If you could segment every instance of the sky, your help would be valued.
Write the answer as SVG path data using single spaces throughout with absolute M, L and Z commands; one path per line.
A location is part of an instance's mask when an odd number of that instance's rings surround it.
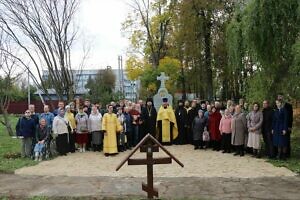
M 85 43 L 90 47 L 89 56 L 86 62 L 85 69 L 95 69 L 104 68 L 107 66 L 114 68 L 118 68 L 118 57 L 120 54 L 123 58 L 123 66 L 124 64 L 126 50 L 129 44 L 127 38 L 121 36 L 121 24 L 125 19 L 130 10 L 130 9 L 125 0 L 81 0 L 79 9 L 77 15 L 76 24 L 78 24 L 80 31 L 74 50 L 74 61 L 75 65 L 79 63 L 82 57 L 83 47 Z

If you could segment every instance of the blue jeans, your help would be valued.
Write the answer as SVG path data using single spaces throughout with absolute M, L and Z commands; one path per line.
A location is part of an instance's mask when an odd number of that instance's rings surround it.
M 45 146 L 45 145 L 41 143 L 37 143 L 34 148 L 34 152 L 39 152 L 40 154 L 43 150 Z

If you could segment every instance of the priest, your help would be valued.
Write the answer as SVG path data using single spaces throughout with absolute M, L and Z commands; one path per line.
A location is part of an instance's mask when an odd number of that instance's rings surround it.
M 167 145 L 172 145 L 174 139 L 176 139 L 178 135 L 178 130 L 176 121 L 175 114 L 171 106 L 169 106 L 168 99 L 169 98 L 163 98 L 162 101 L 162 105 L 159 109 L 157 116 L 157 125 L 158 139 L 162 144 Z
M 154 107 L 152 98 L 147 98 L 146 103 L 146 105 L 142 108 L 141 121 L 141 126 L 143 130 L 143 137 L 149 133 L 153 136 L 155 137 L 156 135 L 156 123 L 157 113 L 155 107 Z
M 104 114 L 103 118 L 102 119 L 102 127 L 104 134 L 104 140 L 103 149 L 105 156 L 113 155 L 118 153 L 117 144 L 117 134 L 121 132 L 122 131 L 122 127 L 118 119 L 116 114 L 113 113 L 113 107 L 114 106 L 110 105 L 108 107 L 108 113 Z

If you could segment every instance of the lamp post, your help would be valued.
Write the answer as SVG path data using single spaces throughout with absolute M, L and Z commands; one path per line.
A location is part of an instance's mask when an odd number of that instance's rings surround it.
M 135 82 L 133 81 L 131 81 L 130 85 L 131 83 L 132 93 L 131 97 L 133 102 L 135 101 Z
M 28 68 L 28 92 L 27 90 L 28 96 L 28 108 L 30 104 L 31 104 L 30 93 L 30 72 Z

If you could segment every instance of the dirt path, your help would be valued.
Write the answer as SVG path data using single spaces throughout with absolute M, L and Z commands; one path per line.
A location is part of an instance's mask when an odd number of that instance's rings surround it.
M 154 168 L 155 177 L 212 177 L 235 178 L 245 178 L 295 176 L 295 174 L 288 169 L 276 167 L 262 159 L 256 159 L 249 156 L 241 157 L 236 157 L 231 154 L 223 154 L 220 152 L 216 152 L 209 150 L 197 150 L 195 151 L 191 145 L 186 145 L 182 146 L 170 146 L 166 148 L 177 157 L 186 167 L 182 168 L 174 162 L 170 165 L 156 165 Z M 23 168 L 15 171 L 15 173 L 21 175 L 57 176 L 69 176 L 92 177 L 99 176 L 122 177 L 145 177 L 146 173 L 146 166 L 128 166 L 125 164 L 117 173 L 115 170 L 116 166 L 130 153 L 128 152 L 121 153 L 113 157 L 104 157 L 103 153 L 97 153 L 91 152 L 71 154 L 67 156 L 59 157 L 49 161 L 44 161 L 35 166 Z M 156 157 L 160 157 L 165 154 L 161 153 L 155 153 Z M 145 157 L 145 154 L 140 153 L 135 157 Z

